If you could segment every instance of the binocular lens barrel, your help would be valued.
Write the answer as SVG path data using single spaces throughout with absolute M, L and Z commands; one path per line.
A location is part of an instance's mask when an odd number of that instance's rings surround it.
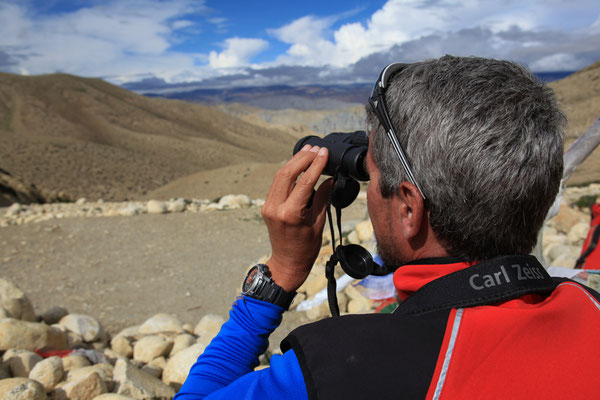
M 326 147 L 329 152 L 328 161 L 322 175 L 334 176 L 338 171 L 344 175 L 351 177 L 359 181 L 369 181 L 369 175 L 365 166 L 368 147 L 368 137 L 364 131 L 356 131 L 351 133 L 339 132 L 331 133 L 322 138 L 315 136 L 307 136 L 299 140 L 294 147 L 293 154 L 295 154 L 308 144 L 312 146 Z

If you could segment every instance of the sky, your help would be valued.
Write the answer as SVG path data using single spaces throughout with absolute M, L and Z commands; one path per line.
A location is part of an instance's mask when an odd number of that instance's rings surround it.
M 447 55 L 489 57 L 513 60 L 527 66 L 535 72 L 566 71 L 578 70 L 600 59 L 600 0 L 364 0 L 242 1 L 220 0 L 71 0 L 0 0 L 0 71 L 29 75 L 63 72 L 88 77 L 99 77 L 117 84 L 140 81 L 173 83 L 200 82 L 209 87 L 270 85 L 274 84 L 351 83 L 374 81 L 382 67 L 396 61 L 411 62 Z

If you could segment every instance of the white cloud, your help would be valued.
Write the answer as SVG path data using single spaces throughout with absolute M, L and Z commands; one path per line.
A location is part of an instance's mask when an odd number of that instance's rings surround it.
M 586 65 L 581 65 L 581 61 L 573 54 L 559 53 L 549 55 L 541 58 L 532 63 L 529 67 L 534 70 L 539 71 L 549 71 L 572 70 L 576 70 L 581 68 Z
M 225 49 L 221 52 L 211 51 L 209 55 L 209 66 L 216 69 L 247 66 L 253 56 L 265 50 L 268 46 L 268 42 L 262 39 L 246 38 L 230 38 L 226 40 L 224 45 Z
M 175 39 L 172 31 L 192 26 L 193 22 L 176 17 L 193 13 L 202 13 L 204 9 L 203 2 L 191 0 L 174 0 L 167 3 L 159 0 L 134 0 L 125 2 L 113 0 L 100 6 L 81 8 L 73 12 L 40 16 L 30 14 L 24 6 L 13 3 L 0 4 L 0 50 L 10 47 L 13 53 L 20 54 L 22 61 L 18 67 L 12 67 L 12 72 L 26 70 L 32 74 L 48 73 L 60 71 L 86 76 L 109 76 L 124 77 L 147 72 L 168 80 L 185 69 L 193 70 L 197 61 L 203 59 L 200 54 L 175 53 L 168 50 Z
M 541 44 L 534 41 L 524 43 L 505 40 L 499 35 L 511 29 L 530 32 L 547 31 L 551 29 L 569 31 L 575 27 L 585 35 L 593 33 L 600 23 L 597 19 L 600 12 L 600 6 L 589 0 L 572 1 L 548 0 L 553 3 L 549 8 L 547 0 L 506 0 L 499 2 L 480 0 L 389 0 L 383 7 L 374 13 L 366 23 L 354 23 L 344 24 L 331 33 L 331 27 L 337 20 L 329 18 L 304 17 L 278 29 L 270 31 L 276 38 L 291 45 L 286 53 L 275 60 L 274 64 L 345 67 L 353 64 L 359 60 L 372 54 L 388 51 L 391 47 L 418 42 L 422 37 L 438 38 L 437 42 L 429 39 L 421 54 L 427 53 L 431 57 L 437 57 L 449 52 L 444 43 L 445 38 L 454 36 L 457 32 L 467 29 L 482 28 L 494 36 L 485 38 L 485 42 L 477 41 L 464 41 L 460 50 L 462 54 L 481 55 L 482 45 L 490 47 L 492 56 L 501 57 L 511 53 L 514 49 Z M 558 63 L 562 60 L 566 68 L 576 64 L 575 56 L 568 58 L 563 56 L 554 58 Z M 568 23 L 564 16 L 569 16 Z

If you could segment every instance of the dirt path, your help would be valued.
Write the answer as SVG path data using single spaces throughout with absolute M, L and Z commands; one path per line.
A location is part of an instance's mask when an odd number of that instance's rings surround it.
M 156 313 L 163 312 L 177 315 L 182 321 L 195 325 L 202 316 L 208 313 L 216 313 L 225 317 L 239 290 L 246 268 L 271 251 L 267 231 L 260 215 L 260 207 L 240 210 L 153 215 L 146 214 L 128 217 L 105 217 L 67 218 L 0 228 L 0 276 L 9 278 L 28 294 L 38 314 L 52 306 L 64 306 L 71 312 L 84 313 L 98 318 L 109 332 L 113 334 L 124 327 L 140 323 Z M 344 222 L 358 221 L 365 216 L 365 200 L 357 200 L 344 214 Z M 277 343 L 291 328 L 304 321 L 298 313 L 287 313 L 284 325 L 274 337 L 272 342 Z

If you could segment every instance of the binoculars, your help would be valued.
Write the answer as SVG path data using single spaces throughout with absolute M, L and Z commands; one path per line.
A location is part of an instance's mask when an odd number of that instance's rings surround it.
M 334 132 L 329 134 L 322 138 L 317 136 L 307 136 L 299 140 L 294 147 L 293 155 L 303 148 L 307 144 L 313 146 L 326 147 L 329 152 L 328 162 L 323 172 L 324 175 L 335 176 L 339 173 L 343 176 L 351 178 L 357 181 L 369 181 L 369 175 L 365 166 L 369 140 L 367 134 L 363 131 L 356 131 L 351 133 L 339 132 Z

